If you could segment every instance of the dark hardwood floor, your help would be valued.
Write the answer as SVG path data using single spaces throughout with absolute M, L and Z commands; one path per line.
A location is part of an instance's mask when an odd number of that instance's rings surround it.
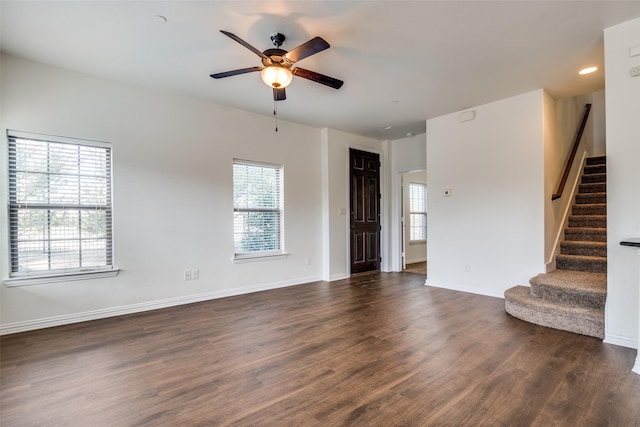
M 265 426 L 332 426 L 336 425 L 397 426 L 640 426 L 640 376 L 631 372 L 636 351 L 606 344 L 596 339 L 528 324 L 505 314 L 504 300 L 423 286 L 424 276 L 408 273 L 379 273 L 331 283 L 321 282 L 103 320 L 5 336 L 1 340 L 1 426 L 177 426 L 212 425 Z

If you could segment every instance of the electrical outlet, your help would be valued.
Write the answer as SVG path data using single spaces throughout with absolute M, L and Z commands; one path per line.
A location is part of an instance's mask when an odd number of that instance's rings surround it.
M 307 266 L 311 265 L 311 259 L 310 257 L 306 257 L 306 260 L 305 261 Z
M 470 266 L 469 264 L 465 264 L 464 267 L 465 272 L 470 272 L 471 270 Z
M 190 280 L 192 280 L 192 275 L 191 270 L 185 270 L 184 273 L 184 279 L 185 281 Z
M 630 71 L 631 76 L 634 77 L 640 76 L 640 66 L 636 66 L 631 68 Z
M 199 269 L 194 269 L 192 270 L 191 271 L 191 276 L 192 280 L 196 280 L 199 279 Z

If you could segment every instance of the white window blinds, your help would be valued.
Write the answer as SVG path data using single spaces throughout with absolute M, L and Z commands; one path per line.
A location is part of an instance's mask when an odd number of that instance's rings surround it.
M 427 217 L 426 206 L 426 184 L 410 183 L 409 191 L 410 213 L 410 241 L 422 241 L 426 240 L 427 230 L 427 226 L 426 221 Z
M 235 255 L 269 254 L 282 252 L 282 208 L 283 204 L 282 195 L 282 166 L 256 163 L 239 160 L 234 160 L 233 171 L 234 201 L 234 235 Z
M 9 165 L 9 211 L 10 261 L 12 276 L 96 270 L 112 267 L 111 144 L 13 131 L 8 131 Z

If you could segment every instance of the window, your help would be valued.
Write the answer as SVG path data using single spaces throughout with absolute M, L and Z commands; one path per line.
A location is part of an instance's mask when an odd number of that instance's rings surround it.
M 426 185 L 414 183 L 410 183 L 409 189 L 410 219 L 410 242 L 425 241 L 427 236 L 427 226 L 426 221 L 427 217 L 426 206 Z
M 41 276 L 88 272 L 112 268 L 111 144 L 13 131 L 8 131 L 9 165 L 9 221 L 11 277 Z
M 265 256 L 282 254 L 282 208 L 283 204 L 282 195 L 282 166 L 257 163 L 238 160 L 234 160 L 233 171 L 234 199 L 234 233 L 235 257 L 250 256 Z

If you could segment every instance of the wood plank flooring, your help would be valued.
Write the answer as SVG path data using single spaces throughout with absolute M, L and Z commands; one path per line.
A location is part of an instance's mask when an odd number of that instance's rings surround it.
M 336 426 L 343 425 L 386 426 L 640 426 L 640 376 L 631 372 L 636 352 L 591 338 L 528 324 L 504 313 L 504 300 L 423 286 L 424 276 L 408 273 L 378 273 L 331 283 L 321 282 L 50 329 L 5 336 L 1 338 L 1 426 L 14 426 Z

